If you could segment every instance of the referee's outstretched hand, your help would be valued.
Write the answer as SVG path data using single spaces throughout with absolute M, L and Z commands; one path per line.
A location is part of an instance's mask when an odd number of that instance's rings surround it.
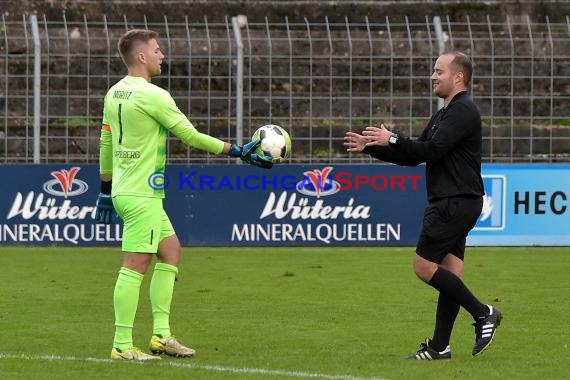
M 360 134 L 354 132 L 346 132 L 343 145 L 345 146 L 348 152 L 353 153 L 357 153 L 362 152 L 366 145 L 370 140 L 370 139 Z
M 383 146 L 387 146 L 389 138 L 393 133 L 387 129 L 385 127 L 382 123 L 379 127 L 366 127 L 362 134 L 364 136 L 370 140 L 366 144 L 366 146 L 376 146 L 374 145 Z

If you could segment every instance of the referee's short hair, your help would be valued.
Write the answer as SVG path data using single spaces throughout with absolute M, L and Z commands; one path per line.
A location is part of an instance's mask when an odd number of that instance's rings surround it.
M 465 87 L 469 84 L 472 76 L 473 70 L 472 62 L 468 55 L 462 52 L 458 51 L 452 51 L 446 54 L 454 55 L 454 58 L 451 63 L 451 64 L 457 72 L 462 72 L 464 80 Z

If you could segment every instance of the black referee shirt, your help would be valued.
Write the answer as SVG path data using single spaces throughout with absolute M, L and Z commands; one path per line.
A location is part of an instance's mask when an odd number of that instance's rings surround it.
M 480 196 L 484 194 L 481 169 L 482 131 L 480 112 L 465 90 L 457 94 L 446 107 L 439 110 L 434 114 L 418 139 L 413 140 L 399 136 L 397 144 L 386 147 L 367 147 L 362 151 L 378 159 L 404 166 L 414 166 L 426 162 L 426 172 L 427 196 L 430 202 L 440 198 L 456 196 Z

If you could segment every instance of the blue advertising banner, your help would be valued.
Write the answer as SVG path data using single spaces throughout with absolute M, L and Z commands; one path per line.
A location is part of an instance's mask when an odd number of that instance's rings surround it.
M 172 164 L 166 173 L 156 173 L 148 179 L 149 186 L 164 187 L 166 191 L 165 207 L 183 245 L 204 246 L 247 246 L 292 245 L 315 246 L 340 245 L 413 245 L 419 230 L 425 199 L 423 168 L 404 168 L 388 165 L 319 166 L 279 165 L 268 171 L 247 165 L 184 166 Z M 121 225 L 110 226 L 95 223 L 95 203 L 99 190 L 98 165 L 16 165 L 0 167 L 0 174 L 13 180 L 5 182 L 0 198 L 0 243 L 6 244 L 45 245 L 50 244 L 73 245 L 119 245 L 121 238 Z
M 100 187 L 99 182 L 98 165 L 13 165 L 0 167 L 0 175 L 4 175 L 0 200 L 0 244 L 43 245 L 119 245 L 121 240 L 121 225 L 111 225 L 95 224 L 95 206 Z
M 372 165 L 277 165 L 269 171 L 246 165 L 189 166 L 172 164 L 166 173 L 158 173 L 147 181 L 149 185 L 166 187 L 165 206 L 183 246 L 414 246 L 420 229 L 425 202 L 424 166 L 412 168 L 376 164 Z M 122 226 L 95 224 L 95 204 L 99 190 L 98 165 L 14 165 L 0 167 L 0 175 L 5 179 L 0 196 L 0 245 L 80 245 L 120 246 Z M 483 210 L 476 226 L 467 239 L 468 245 L 544 245 L 563 246 L 570 245 L 569 225 L 570 165 L 483 165 L 485 196 Z
M 425 181 L 423 177 L 424 168 L 403 168 L 391 165 L 340 165 L 336 166 L 276 165 L 271 171 L 244 165 L 204 166 L 171 167 L 167 173 L 167 197 L 165 206 L 183 244 L 197 246 L 287 246 L 291 245 L 314 246 L 362 246 L 371 245 L 384 246 L 415 245 L 425 203 Z
M 570 210 L 568 209 L 570 192 L 570 165 L 553 164 L 547 165 L 538 165 L 483 165 L 483 178 L 486 193 L 482 213 L 475 228 L 470 234 L 466 243 L 470 245 L 503 246 L 521 246 L 532 245 L 555 246 L 565 246 L 570 245 Z

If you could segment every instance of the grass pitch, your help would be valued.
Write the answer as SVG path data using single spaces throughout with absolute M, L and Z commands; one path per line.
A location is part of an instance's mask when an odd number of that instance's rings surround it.
M 118 249 L 1 247 L 2 287 L 0 369 L 0 379 L 140 379 L 160 377 L 170 379 L 288 379 L 301 378 L 324 379 L 564 379 L 570 374 L 568 319 L 570 313 L 568 269 L 570 265 L 570 248 L 471 248 L 467 254 L 465 281 L 483 301 L 492 303 L 501 309 L 505 317 L 492 346 L 478 358 L 470 357 L 474 336 L 469 314 L 461 310 L 452 338 L 453 360 L 441 362 L 413 362 L 402 359 L 414 352 L 424 338 L 432 335 L 437 292 L 416 279 L 411 267 L 412 248 L 184 248 L 179 280 L 176 285 L 171 320 L 173 331 L 181 341 L 197 348 L 197 357 L 190 359 L 164 358 L 161 362 L 143 363 L 109 362 L 113 333 L 112 292 L 122 257 Z M 148 292 L 149 272 L 143 284 L 135 328 L 135 344 L 146 350 L 151 332 L 151 316 Z

